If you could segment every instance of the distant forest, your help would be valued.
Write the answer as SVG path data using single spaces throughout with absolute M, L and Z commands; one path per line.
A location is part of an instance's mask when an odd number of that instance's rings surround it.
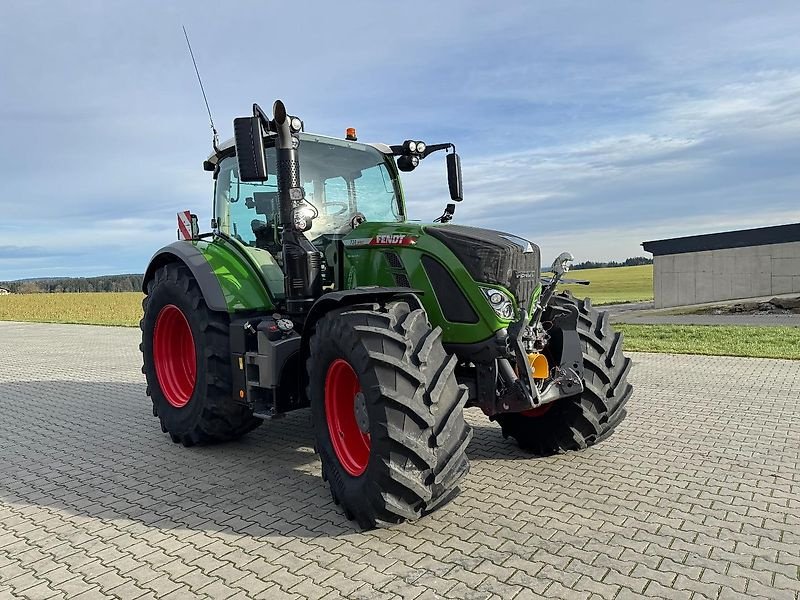
M 653 264 L 653 258 L 641 257 L 631 257 L 621 262 L 611 261 L 603 262 L 587 261 L 574 264 L 571 268 L 575 270 L 601 268 L 625 267 L 630 266 L 636 266 Z
M 143 274 L 124 274 L 122 275 L 112 275 L 84 278 L 52 278 L 30 279 L 6 282 L 0 282 L 0 288 L 6 289 L 13 293 L 22 293 L 101 292 L 140 292 Z M 644 265 L 653 263 L 652 258 L 642 257 L 631 257 L 622 262 L 611 261 L 605 262 L 587 261 L 575 264 L 572 268 L 576 270 L 587 269 Z
M 124 274 L 122 275 L 112 275 L 84 278 L 54 278 L 30 279 L 7 282 L 0 282 L 0 287 L 8 290 L 12 293 L 49 293 L 72 292 L 132 292 L 141 291 L 143 274 Z

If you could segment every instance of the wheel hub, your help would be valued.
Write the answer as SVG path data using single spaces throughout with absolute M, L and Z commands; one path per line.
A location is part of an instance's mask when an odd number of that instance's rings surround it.
M 369 418 L 366 406 L 366 399 L 362 391 L 356 393 L 354 400 L 354 410 L 357 423 L 361 432 L 365 434 L 369 434 L 369 424 L 370 426 Z

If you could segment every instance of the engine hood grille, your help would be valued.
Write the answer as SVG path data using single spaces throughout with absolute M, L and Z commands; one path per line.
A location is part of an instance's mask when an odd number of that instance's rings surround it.
M 526 307 L 529 299 L 539 282 L 540 272 L 540 250 L 535 244 L 513 235 L 491 230 L 454 225 L 427 226 L 424 231 L 443 243 L 458 257 L 472 277 L 476 281 L 505 286 L 513 293 L 521 306 Z

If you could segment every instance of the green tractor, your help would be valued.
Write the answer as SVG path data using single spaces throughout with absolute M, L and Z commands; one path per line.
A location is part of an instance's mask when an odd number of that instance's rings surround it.
M 463 409 L 476 406 L 534 456 L 585 448 L 607 438 L 622 420 L 632 389 L 627 379 L 631 361 L 622 354 L 622 337 L 590 303 L 556 291 L 572 258 L 567 252 L 558 257 L 547 277 L 541 276 L 539 247 L 514 235 L 448 223 L 462 194 L 460 159 L 451 143 L 432 145 L 410 140 L 398 145 L 360 143 L 351 129 L 345 140 L 305 133 L 303 122 L 277 101 L 271 119 L 255 104 L 252 116 L 234 119 L 234 139 L 218 146 L 204 164 L 215 180 L 213 232 L 198 235 L 196 227 L 154 255 L 145 274 L 141 346 L 148 393 L 163 431 L 185 446 L 232 440 L 289 411 L 310 407 L 316 449 L 334 501 L 363 528 L 391 525 L 426 514 L 452 499 L 469 468 L 467 450 L 473 433 Z M 445 150 L 450 199 L 442 216 L 430 225 L 408 220 L 398 171 L 412 171 L 430 154 Z

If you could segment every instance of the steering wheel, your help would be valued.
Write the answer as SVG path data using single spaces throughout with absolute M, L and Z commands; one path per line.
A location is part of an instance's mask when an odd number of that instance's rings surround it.
M 349 203 L 344 201 L 332 201 L 330 202 L 325 202 L 322 207 L 326 216 L 339 216 L 349 212 L 350 208 Z M 333 213 L 328 212 L 328 208 L 332 206 L 335 207 L 339 207 L 339 210 Z

